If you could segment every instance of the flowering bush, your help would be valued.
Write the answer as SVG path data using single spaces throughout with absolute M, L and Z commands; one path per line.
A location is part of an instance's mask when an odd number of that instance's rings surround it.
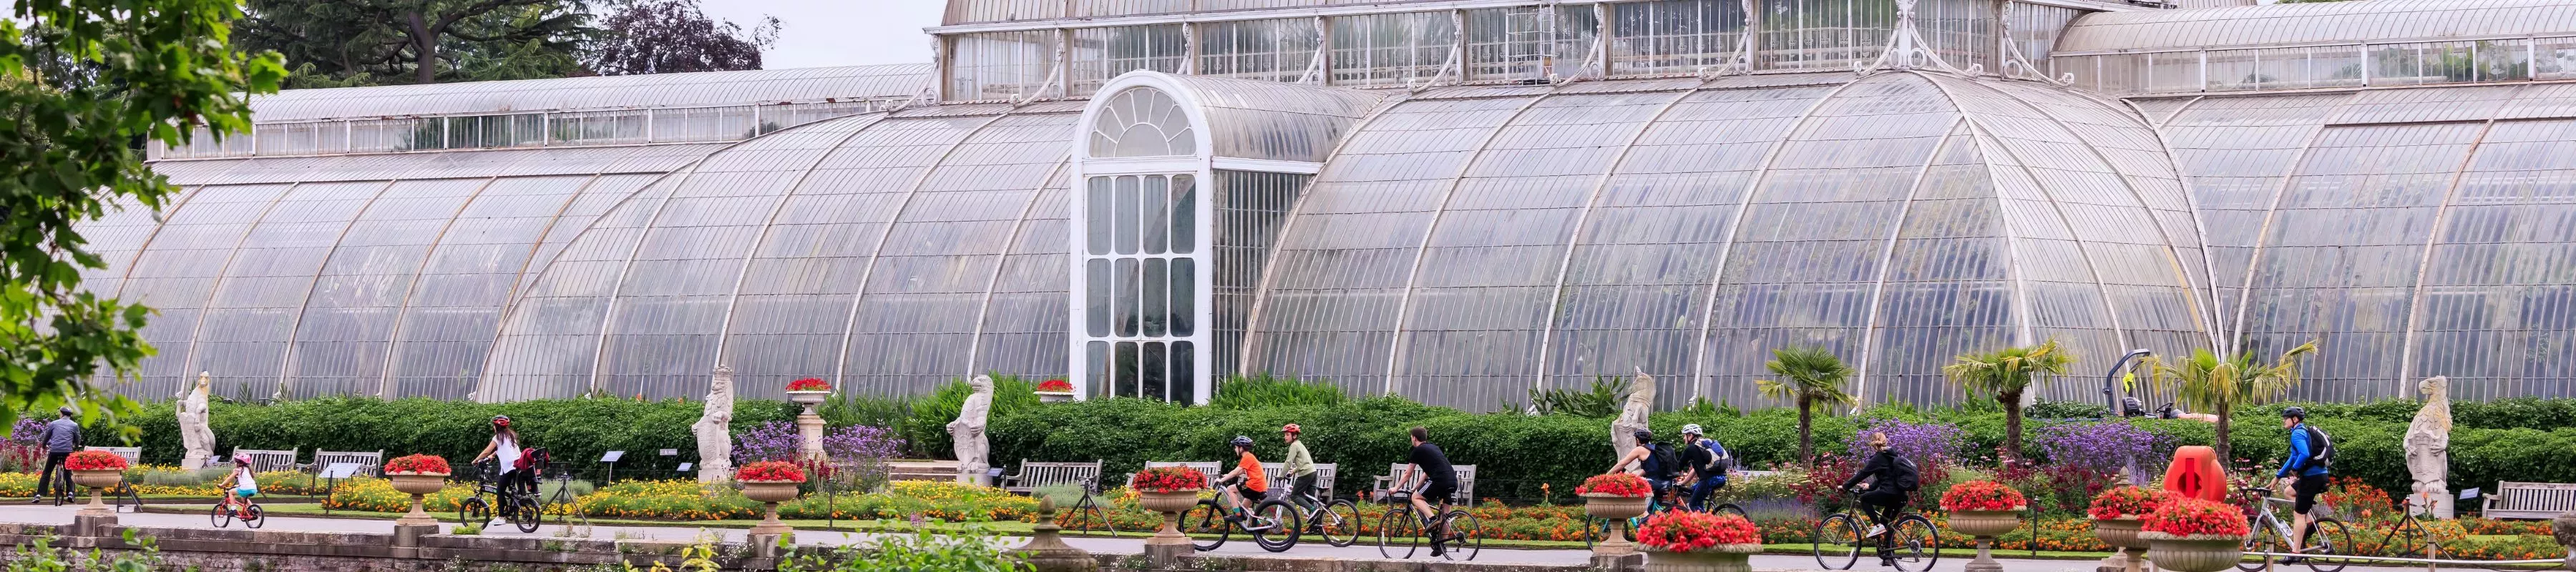
M 2170 447 L 2161 442 L 2158 436 L 2134 425 L 2122 422 L 2060 424 L 2041 427 L 2030 438 L 2050 467 L 2078 467 L 2101 473 L 2115 473 L 2125 468 L 2135 467 L 2148 468 L 2160 467 L 2170 456 Z
M 829 391 L 831 388 L 829 383 L 819 378 L 803 378 L 792 381 L 788 385 L 785 391 Z
M 1207 483 L 1207 477 L 1203 472 L 1187 467 L 1156 467 L 1139 471 L 1131 479 L 1129 487 L 1142 492 L 1166 493 L 1203 490 Z
M 2357 520 L 2393 519 L 2401 515 L 2396 501 L 2388 491 L 2370 485 L 2361 478 L 2336 476 L 2330 478 L 2328 488 L 2320 495 L 2319 500 L 2334 508 L 2338 514 Z
M 1611 473 L 1589 477 L 1576 491 L 1578 495 L 1589 495 L 1596 494 L 1627 498 L 1647 497 L 1651 492 L 1650 485 L 1645 479 L 1637 475 L 1626 473 Z
M 781 461 L 762 461 L 746 465 L 737 470 L 734 480 L 746 482 L 792 482 L 801 483 L 806 481 L 806 474 L 804 470 L 793 463 Z
M 1061 379 L 1051 379 L 1037 385 L 1035 391 L 1042 392 L 1069 392 L 1073 391 L 1073 387 L 1068 381 Z
M 2103 491 L 2093 499 L 2087 513 L 2093 519 L 2137 518 L 2145 516 L 2166 500 L 2167 495 L 2163 490 L 2143 488 L 2132 486 L 2122 486 Z
M 853 425 L 826 433 L 821 443 L 827 455 L 837 462 L 845 463 L 848 470 L 836 471 L 834 478 L 851 485 L 850 490 L 873 490 L 887 482 L 891 476 L 890 459 L 897 457 L 906 442 L 888 429 L 862 425 Z
M 787 421 L 769 421 L 736 434 L 733 449 L 733 462 L 738 466 L 764 461 L 792 461 L 801 457 L 802 438 L 794 424 Z
M 1649 547 L 1670 552 L 1704 551 L 1724 545 L 1759 545 L 1762 541 L 1761 530 L 1753 523 L 1741 516 L 1690 511 L 1665 511 L 1650 518 L 1638 530 L 1637 541 Z
M 1939 423 L 1911 423 L 1896 419 L 1881 419 L 1857 430 L 1846 444 L 1856 460 L 1863 462 L 1876 451 L 1868 444 L 1871 433 L 1884 433 L 1889 437 L 1890 449 L 1905 457 L 1927 471 L 1933 467 L 1951 464 L 1968 443 L 1967 433 L 1955 425 Z M 1928 485 L 1936 480 L 1927 478 L 1923 481 Z
M 1978 480 L 1958 484 L 1942 495 L 1940 505 L 1942 509 L 1950 511 L 2017 511 L 2027 507 L 2028 501 L 2021 492 L 2009 486 L 1989 480 Z
M 2222 503 L 2188 498 L 2177 498 L 2162 504 L 2146 516 L 2141 525 L 2142 530 L 2180 536 L 2210 535 L 2229 536 L 2245 536 L 2251 532 L 2244 512 L 2239 508 Z
M 441 456 L 422 454 L 414 454 L 393 459 L 384 465 L 384 472 L 391 474 L 446 474 L 452 472 L 449 463 Z
M 64 466 L 69 469 L 75 471 L 98 470 L 115 470 L 122 471 L 128 467 L 128 463 L 122 456 L 106 451 L 79 451 L 71 454 L 65 459 Z

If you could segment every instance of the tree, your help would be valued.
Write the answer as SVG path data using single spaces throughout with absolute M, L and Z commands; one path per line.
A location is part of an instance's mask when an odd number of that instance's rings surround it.
M 273 92 L 284 73 L 277 54 L 244 55 L 230 46 L 231 22 L 243 15 L 233 0 L 22 0 L 11 18 L 0 21 L 0 103 L 7 119 L 0 121 L 0 423 L 13 422 L 19 412 L 73 405 L 110 420 L 133 411 L 135 404 L 91 380 L 100 373 L 131 380 L 139 361 L 153 352 L 139 334 L 150 309 L 78 290 L 81 270 L 106 267 L 72 225 L 98 218 L 117 208 L 160 209 L 174 188 L 145 165 L 139 143 L 148 140 L 184 146 L 197 128 L 209 128 L 215 137 L 249 130 L 249 110 L 243 93 Z
M 1813 460 L 1812 431 L 1812 408 L 1818 405 L 1835 406 L 1852 404 L 1855 399 L 1843 389 L 1843 384 L 1855 373 L 1836 356 L 1824 348 L 1773 349 L 1774 359 L 1765 364 L 1777 379 L 1756 381 L 1759 392 L 1766 397 L 1792 400 L 1799 411 L 1798 428 L 1800 439 L 1799 459 Z
M 735 23 L 714 21 L 703 14 L 697 0 L 639 0 L 608 16 L 601 27 L 601 41 L 595 46 L 588 61 L 589 68 L 602 75 L 622 75 L 762 69 L 762 49 L 773 45 L 783 24 L 773 16 L 747 30 Z
M 1992 399 L 2002 406 L 2006 412 L 2007 433 L 2004 447 L 2007 455 L 2020 456 L 2024 413 L 2022 404 L 2026 392 L 2039 382 L 2039 375 L 2063 375 L 2074 358 L 2053 339 L 2036 346 L 2010 347 L 1987 354 L 1961 354 L 1952 365 L 1942 368 L 1945 375 L 1972 396 Z
M 338 84 L 353 79 L 434 83 L 444 74 L 452 80 L 517 79 L 524 76 L 555 77 L 579 72 L 574 56 L 589 38 L 588 14 L 578 0 L 249 0 L 251 19 L 245 23 L 243 43 L 250 48 L 280 51 L 298 72 L 296 83 Z M 472 74 L 490 69 L 509 72 L 501 77 L 480 77 Z M 530 61 L 546 62 L 543 72 L 528 73 Z M 472 65 L 477 60 L 508 65 Z M 545 56 L 531 60 L 531 49 Z
M 2230 433 L 2233 410 L 2239 406 L 2267 403 L 2281 398 L 2299 383 L 2299 361 L 2317 351 L 2316 342 L 2310 341 L 2283 353 L 2270 365 L 2257 364 L 2250 354 L 2239 354 L 2229 359 L 2223 359 L 2206 350 L 2197 350 L 2187 361 L 2170 365 L 2154 357 L 2147 358 L 2147 366 L 2154 374 L 2158 390 L 2173 393 L 2177 401 L 2186 407 L 2208 412 L 2216 416 L 2215 447 L 2219 459 L 2224 462 L 2230 458 Z

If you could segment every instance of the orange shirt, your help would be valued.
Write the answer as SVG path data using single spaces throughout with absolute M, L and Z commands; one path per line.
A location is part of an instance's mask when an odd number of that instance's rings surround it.
M 1267 478 L 1262 466 L 1253 454 L 1245 451 L 1241 456 L 1239 464 L 1245 475 L 1244 486 L 1252 490 L 1267 492 Z

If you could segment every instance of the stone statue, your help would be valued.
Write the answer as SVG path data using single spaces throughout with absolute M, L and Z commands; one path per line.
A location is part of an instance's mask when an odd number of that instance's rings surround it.
M 711 379 L 710 390 L 705 399 L 702 417 L 693 426 L 698 446 L 698 478 L 701 483 L 725 482 L 732 478 L 733 469 L 730 459 L 732 447 L 730 429 L 735 403 L 732 370 L 727 366 L 719 365 L 714 371 Z
M 1627 391 L 1627 398 L 1620 414 L 1612 423 L 1612 436 L 1614 461 L 1638 445 L 1632 433 L 1648 428 L 1648 416 L 1652 412 L 1656 389 L 1653 379 L 1638 367 Z
M 962 403 L 959 416 L 946 426 L 952 438 L 952 445 L 958 464 L 958 483 L 985 484 L 985 473 L 988 466 L 989 447 L 986 435 L 994 388 L 993 382 L 989 376 L 977 375 L 968 382 L 972 392 Z
M 209 396 L 211 380 L 209 372 L 202 372 L 192 388 L 183 390 L 177 404 L 177 419 L 181 432 L 185 453 L 179 467 L 185 470 L 195 470 L 203 467 L 205 462 L 212 454 L 214 436 L 209 425 Z
M 2412 476 L 2414 494 L 2407 497 L 2410 509 L 2436 518 L 2453 519 L 2455 498 L 2447 487 L 2447 474 L 2449 434 L 2453 423 L 2447 391 L 2447 377 L 2437 376 L 2419 382 L 2418 387 L 2424 398 L 2422 407 L 2415 415 L 2404 438 L 2406 464 Z M 2429 501 L 2431 506 L 2419 506 Z

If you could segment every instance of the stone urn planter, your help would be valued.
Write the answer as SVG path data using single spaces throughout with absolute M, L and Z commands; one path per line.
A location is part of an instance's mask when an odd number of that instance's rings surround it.
M 1673 552 L 1650 548 L 1645 550 L 1644 572 L 1752 572 L 1748 557 L 1761 552 L 1762 546 L 1758 544 L 1731 544 L 1714 546 L 1708 549 L 1685 552 Z
M 1061 403 L 1073 401 L 1074 397 L 1073 392 L 1067 391 L 1036 391 L 1035 394 L 1040 398 L 1042 403 Z
M 1593 551 L 1597 555 L 1624 555 L 1636 552 L 1635 544 L 1628 539 L 1627 529 L 1629 520 L 1644 513 L 1649 500 L 1646 496 L 1629 497 L 1595 493 L 1583 495 L 1585 511 L 1588 516 L 1609 521 L 1604 539 L 1596 544 Z
M 1163 523 L 1159 530 L 1147 541 L 1147 545 L 1190 545 L 1189 538 L 1180 532 L 1178 526 L 1182 513 L 1197 505 L 1200 489 L 1183 489 L 1166 492 L 1139 492 L 1139 507 L 1163 514 Z
M 1947 519 L 1950 529 L 1958 533 L 1974 537 L 1978 554 L 1964 568 L 1970 572 L 2000 572 L 2002 565 L 1991 557 L 1991 548 L 1996 537 L 2021 527 L 2020 513 L 2027 507 L 2019 507 L 2010 511 L 1951 510 Z
M 113 510 L 103 503 L 101 496 L 104 490 L 115 487 L 123 482 L 123 469 L 99 469 L 97 470 L 71 470 L 73 483 L 91 490 L 91 501 L 78 512 L 82 515 L 97 516 L 114 514 Z
M 749 530 L 749 534 L 782 534 L 791 530 L 778 517 L 778 503 L 796 499 L 799 492 L 799 481 L 740 481 L 745 498 L 765 504 L 763 521 Z
M 2104 569 L 2140 572 L 2145 568 L 2144 552 L 2148 546 L 2139 536 L 2142 519 L 2135 517 L 2094 519 L 2094 532 L 2105 544 L 2114 548 L 2114 554 L 2101 562 Z
M 2137 537 L 2150 545 L 2145 555 L 2157 568 L 2181 572 L 2218 572 L 2235 566 L 2242 560 L 2245 537 L 2240 535 L 2202 535 L 2180 536 L 2151 531 L 2141 531 Z
M 397 526 L 428 525 L 436 525 L 436 519 L 425 510 L 424 495 L 436 493 L 444 488 L 449 473 L 437 473 L 419 472 L 417 473 L 387 473 L 387 477 L 394 489 L 411 497 L 410 510 L 396 522 Z
M 789 391 L 785 392 L 791 402 L 802 405 L 804 409 L 802 415 L 815 415 L 817 406 L 827 401 L 832 393 L 830 390 L 821 390 L 817 391 Z

